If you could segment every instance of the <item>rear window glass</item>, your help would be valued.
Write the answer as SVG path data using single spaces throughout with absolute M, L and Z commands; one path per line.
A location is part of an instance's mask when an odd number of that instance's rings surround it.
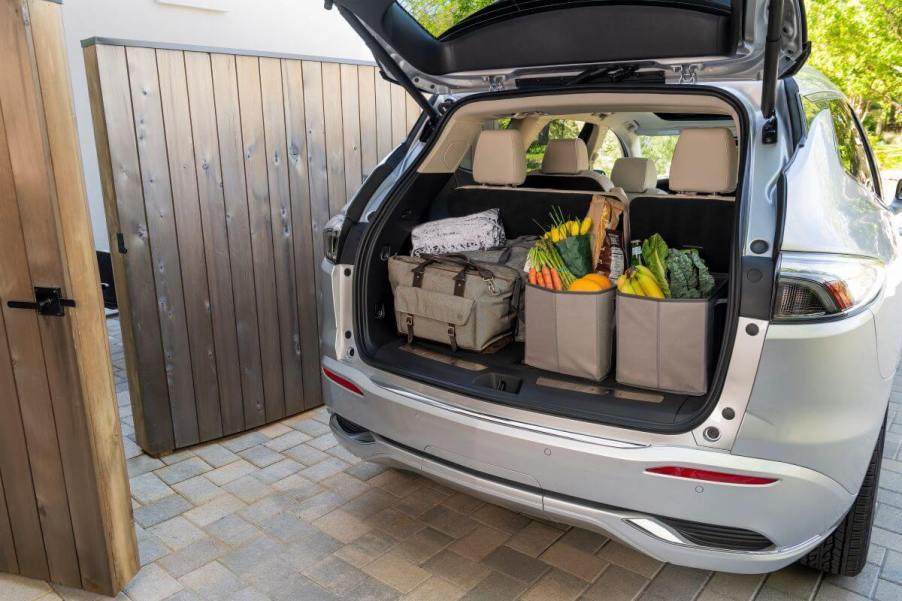
M 477 25 L 499 18 L 509 18 L 543 9 L 552 9 L 569 4 L 568 0 L 472 0 L 397 0 L 397 4 L 402 7 L 431 34 L 437 38 L 471 17 L 475 17 L 467 25 Z M 688 0 L 687 4 L 695 4 L 701 9 L 727 11 L 731 10 L 731 0 Z M 481 16 L 475 14 L 487 8 Z M 646 0 L 651 3 L 656 3 L 660 0 Z
M 677 141 L 679 137 L 678 135 L 638 135 L 639 145 L 639 156 L 651 159 L 654 163 L 659 178 L 664 178 L 669 177 L 670 167 Z

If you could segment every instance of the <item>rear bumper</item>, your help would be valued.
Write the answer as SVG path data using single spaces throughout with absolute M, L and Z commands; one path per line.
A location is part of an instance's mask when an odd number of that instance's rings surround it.
M 325 379 L 324 394 L 328 407 L 335 413 L 369 431 L 357 436 L 333 420 L 333 430 L 343 445 L 359 457 L 417 471 L 475 496 L 528 513 L 606 533 L 659 560 L 697 568 L 742 573 L 761 573 L 776 570 L 797 560 L 830 533 L 852 503 L 853 496 L 835 481 L 817 472 L 789 464 L 732 455 L 722 451 L 687 446 L 632 443 L 628 441 L 596 438 L 568 431 L 534 427 L 464 410 L 441 400 L 441 390 L 431 397 L 374 381 L 351 366 L 324 357 L 324 366 L 357 384 L 363 395 L 357 395 Z M 752 531 L 774 542 L 762 551 L 741 551 L 694 544 L 673 528 L 658 520 L 658 516 Z M 664 465 L 676 465 L 773 477 L 779 481 L 765 486 L 749 486 L 696 481 L 645 473 L 647 468 Z

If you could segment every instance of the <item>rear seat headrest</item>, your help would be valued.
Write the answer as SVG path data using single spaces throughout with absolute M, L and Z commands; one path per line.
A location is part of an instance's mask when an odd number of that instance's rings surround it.
M 543 158 L 541 170 L 544 174 L 573 175 L 582 173 L 588 170 L 588 151 L 585 143 L 582 139 L 577 138 L 573 139 L 559 139 L 549 140 Z
M 494 185 L 519 186 L 526 180 L 526 156 L 520 131 L 507 129 L 509 130 L 486 130 L 481 132 L 476 144 L 473 163 L 473 176 L 475 181 L 481 184 Z
M 616 160 L 611 172 L 611 179 L 615 186 L 619 186 L 629 193 L 640 193 L 657 186 L 657 172 L 653 161 L 647 158 L 633 157 L 624 157 Z
M 738 161 L 738 150 L 731 131 L 726 128 L 700 128 L 682 130 L 675 148 L 670 168 L 669 187 L 673 192 L 700 193 L 731 193 L 735 191 L 737 181 Z

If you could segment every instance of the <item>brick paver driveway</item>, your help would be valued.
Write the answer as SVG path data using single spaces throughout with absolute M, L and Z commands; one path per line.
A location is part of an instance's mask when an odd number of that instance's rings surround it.
M 897 460 L 902 442 L 902 417 L 895 423 L 902 397 L 902 373 L 896 377 L 876 521 L 868 566 L 858 578 L 824 578 L 814 571 L 794 566 L 768 576 L 740 576 L 665 565 L 591 532 L 533 519 L 481 501 L 410 474 L 359 461 L 337 445 L 326 424 L 324 408 L 217 443 L 203 445 L 157 460 L 143 454 L 135 444 L 117 320 L 108 320 L 143 569 L 118 599 L 140 601 L 209 599 L 219 601 L 353 599 L 506 600 L 699 600 L 902 599 L 902 462 Z M 0 600 L 96 599 L 91 595 L 16 577 L 0 576 Z

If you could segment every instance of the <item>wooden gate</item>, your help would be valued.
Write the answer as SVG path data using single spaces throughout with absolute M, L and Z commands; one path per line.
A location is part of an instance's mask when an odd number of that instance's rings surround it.
M 0 570 L 113 595 L 137 572 L 138 561 L 127 476 L 99 284 L 77 138 L 59 4 L 42 0 L 0 0 L 0 173 Z M 56 311 L 52 300 L 40 311 L 30 303 L 53 296 L 47 289 L 57 289 L 77 306 Z
M 351 197 L 380 158 L 401 142 L 420 112 L 415 102 L 400 88 L 383 80 L 374 66 L 118 41 L 93 39 L 84 44 L 126 358 L 138 442 L 145 451 L 154 455 L 252 428 L 321 404 L 315 273 L 322 257 L 321 227 Z

